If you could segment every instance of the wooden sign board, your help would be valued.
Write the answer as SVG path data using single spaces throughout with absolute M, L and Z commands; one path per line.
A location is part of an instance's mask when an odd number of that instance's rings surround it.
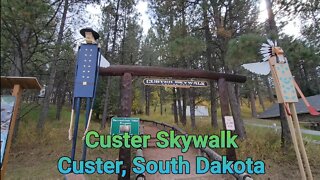
M 202 81 L 196 80 L 198 81 L 192 80 L 185 80 L 167 79 L 150 79 L 148 78 L 143 80 L 144 85 L 155 86 L 175 87 L 183 88 L 198 87 L 206 87 L 208 86 L 208 82 L 206 81 Z
M 1 88 L 13 89 L 14 85 L 18 84 L 20 85 L 22 89 L 36 89 L 41 90 L 42 87 L 41 86 L 37 79 L 38 78 L 32 77 L 24 77 L 6 76 L 1 76 Z
M 41 86 L 38 81 L 37 78 L 33 77 L 21 77 L 5 76 L 1 76 L 1 88 L 13 89 L 12 90 L 12 95 L 15 99 L 15 105 L 11 105 L 13 106 L 12 118 L 11 116 L 10 121 L 9 129 L 7 132 L 7 136 L 5 140 L 5 147 L 2 147 L 3 143 L 2 141 L 1 144 L 1 178 L 3 178 L 5 173 L 7 162 L 8 164 L 9 153 L 12 141 L 13 133 L 15 125 L 16 120 L 18 116 L 19 110 L 22 94 L 23 89 L 34 89 L 41 90 Z M 2 128 L 3 122 L 2 113 L 3 107 L 7 104 L 3 104 L 2 97 L 1 100 L 1 130 Z M 6 114 L 8 115 L 9 110 L 3 110 L 7 112 Z M 1 132 L 1 142 L 2 140 L 2 130 Z M 3 150 L 3 156 L 2 153 L 2 148 L 6 148 L 4 149 Z
M 15 96 L 1 96 L 1 158 L 1 168 L 3 163 L 3 158 L 5 154 L 8 141 L 9 131 L 11 125 L 13 112 L 14 107 L 16 99 Z

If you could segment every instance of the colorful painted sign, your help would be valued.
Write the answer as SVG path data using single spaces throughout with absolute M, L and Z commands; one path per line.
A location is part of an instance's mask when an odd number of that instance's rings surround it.
M 121 135 L 128 131 L 129 135 L 139 135 L 140 118 L 122 117 L 113 117 L 111 120 L 111 126 L 110 131 L 111 135 Z
M 208 82 L 206 81 L 202 81 L 188 80 L 184 80 L 166 79 L 147 79 L 149 78 L 145 79 L 144 78 L 143 82 L 145 85 L 158 86 L 175 87 L 189 88 L 192 87 L 206 87 L 208 86 Z
M 275 63 L 274 65 L 275 69 L 275 72 L 279 80 L 279 93 L 281 93 L 281 96 L 279 97 L 283 97 L 284 102 L 298 102 L 298 99 L 296 91 L 294 85 L 294 80 L 290 70 L 289 67 L 288 63 L 282 63 L 284 64 L 279 63 Z
M 15 96 L 1 96 L 1 166 L 2 168 L 3 158 L 5 154 L 8 136 L 13 112 L 16 99 Z

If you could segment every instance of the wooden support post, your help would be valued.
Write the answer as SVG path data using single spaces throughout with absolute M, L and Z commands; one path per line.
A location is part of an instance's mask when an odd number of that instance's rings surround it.
M 15 104 L 11 121 L 10 125 L 9 134 L 7 140 L 6 150 L 4 156 L 1 171 L 1 179 L 5 178 L 4 177 L 6 168 L 8 161 L 12 139 L 15 125 L 18 114 L 21 101 L 22 92 L 22 88 L 20 84 L 15 84 L 13 88 L 12 96 L 16 96 L 16 100 Z
M 300 127 L 296 110 L 295 105 L 294 103 L 289 103 L 289 107 L 292 114 L 293 124 L 296 131 L 298 146 L 301 152 L 300 152 L 302 157 L 303 163 L 304 161 L 305 168 L 307 175 L 307 179 L 309 180 L 313 180 L 312 174 L 309 163 L 308 159 L 304 145 L 303 140 L 300 129 Z
M 130 117 L 131 115 L 132 101 L 132 75 L 129 73 L 125 73 L 122 77 L 121 81 L 122 85 L 121 86 L 121 116 L 124 117 Z M 119 151 L 119 160 L 124 162 L 124 163 L 120 168 L 120 173 L 124 170 L 126 171 L 126 175 L 122 178 L 121 173 L 118 176 L 118 180 L 130 180 L 131 164 L 131 148 L 129 148 L 121 147 Z
M 223 129 L 226 130 L 225 116 L 230 116 L 229 100 L 227 83 L 225 79 L 224 78 L 220 78 L 218 81 L 218 88 L 220 99 L 221 112 L 223 124 Z M 227 159 L 230 160 L 235 160 L 237 159 L 235 149 L 233 148 L 228 148 L 226 149 Z
M 298 146 L 296 135 L 296 131 L 295 131 L 291 116 L 286 112 L 287 113 L 285 113 L 288 124 L 290 131 L 290 135 L 291 133 L 292 140 L 294 147 L 294 148 L 298 162 L 299 170 L 300 170 L 301 178 L 302 180 L 306 180 L 306 175 L 304 170 L 303 163 L 301 158 L 300 153 Z
M 305 180 L 308 175 L 308 180 L 312 180 L 313 179 L 309 164 L 305 150 L 302 137 L 301 135 L 299 123 L 294 103 L 299 101 L 296 96 L 296 92 L 292 91 L 288 92 L 284 90 L 284 86 L 287 89 L 294 89 L 294 80 L 291 74 L 289 67 L 287 63 L 283 64 L 276 62 L 276 57 L 272 56 L 269 60 L 269 63 L 272 75 L 274 81 L 277 98 L 279 103 L 284 103 L 285 108 L 286 112 L 286 118 L 289 126 L 290 132 L 296 155 L 298 161 L 299 169 L 301 174 L 301 178 Z M 290 79 L 292 84 L 284 82 L 283 78 L 284 79 Z M 306 175 L 305 169 L 308 173 Z

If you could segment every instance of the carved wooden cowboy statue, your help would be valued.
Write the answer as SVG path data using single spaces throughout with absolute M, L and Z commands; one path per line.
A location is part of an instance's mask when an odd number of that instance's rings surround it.
M 85 37 L 85 42 L 88 44 L 97 44 L 96 40 L 98 40 L 100 36 L 98 33 L 91 28 L 89 27 L 85 28 L 80 30 L 80 34 L 84 37 Z
M 86 101 L 85 129 L 85 135 L 87 131 L 90 123 L 94 101 L 99 70 L 100 60 L 101 58 L 100 49 L 98 45 L 97 40 L 99 38 L 99 34 L 91 28 L 85 28 L 80 30 L 80 34 L 85 38 L 85 42 L 80 44 L 77 55 L 75 76 L 73 96 L 73 104 L 71 114 L 70 126 L 69 131 L 69 140 L 73 140 L 72 145 L 71 159 L 74 160 L 75 158 L 75 153 L 79 120 L 80 112 L 81 101 L 85 99 Z M 86 160 L 86 146 L 84 141 L 83 144 L 82 160 Z M 75 112 L 75 119 L 73 133 L 72 132 L 74 114 Z

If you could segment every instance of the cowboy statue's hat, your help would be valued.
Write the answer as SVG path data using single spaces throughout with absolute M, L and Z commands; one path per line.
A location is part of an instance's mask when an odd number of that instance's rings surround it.
M 91 32 L 92 33 L 95 40 L 99 39 L 100 35 L 95 31 L 91 28 L 89 27 L 85 28 L 84 28 L 80 30 L 80 34 L 84 37 L 85 37 L 85 32 Z

